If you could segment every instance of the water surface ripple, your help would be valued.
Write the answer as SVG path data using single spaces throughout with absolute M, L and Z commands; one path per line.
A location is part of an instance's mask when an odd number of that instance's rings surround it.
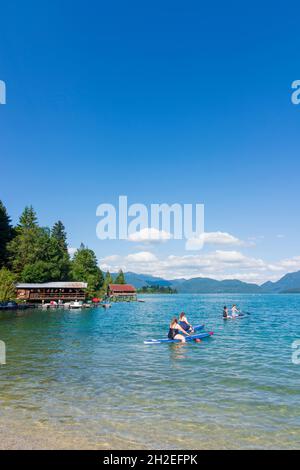
M 292 342 L 300 337 L 300 295 L 187 295 L 157 296 L 145 296 L 146 303 L 117 304 L 110 310 L 95 309 L 71 312 L 62 310 L 48 311 L 34 310 L 25 312 L 0 314 L 0 339 L 7 343 L 7 365 L 0 367 L 0 383 L 1 427 L 16 423 L 27 433 L 37 429 L 46 434 L 48 429 L 60 433 L 62 447 L 66 436 L 81 447 L 194 449 L 202 448 L 300 448 L 300 366 L 292 363 Z M 208 330 L 215 330 L 215 337 L 200 344 L 147 346 L 142 343 L 145 339 L 162 337 L 166 334 L 169 320 L 183 309 L 194 323 L 205 323 Z M 241 320 L 224 322 L 221 317 L 222 307 L 235 301 L 252 314 Z

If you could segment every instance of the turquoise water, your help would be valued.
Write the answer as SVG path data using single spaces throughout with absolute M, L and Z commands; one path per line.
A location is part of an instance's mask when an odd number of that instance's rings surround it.
M 79 311 L 46 311 L 35 310 L 19 313 L 0 314 L 0 339 L 7 343 L 7 365 L 0 367 L 0 388 L 1 423 L 19 423 L 29 432 L 37 427 L 45 433 L 52 428 L 75 441 L 83 446 L 117 448 L 300 448 L 300 366 L 292 363 L 292 342 L 300 337 L 300 296 L 282 295 L 176 295 L 172 296 L 145 296 L 146 303 L 115 304 L 111 310 L 95 309 Z M 214 330 L 216 336 L 199 344 L 145 346 L 144 339 L 163 337 L 167 331 L 169 320 L 183 309 L 193 323 L 206 323 L 208 331 Z M 240 320 L 224 322 L 221 317 L 222 306 L 234 302 L 253 314 Z

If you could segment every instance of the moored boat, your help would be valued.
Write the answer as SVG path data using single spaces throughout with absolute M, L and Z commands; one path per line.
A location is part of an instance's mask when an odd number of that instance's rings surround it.
M 83 303 L 78 301 L 74 301 L 70 303 L 69 308 L 72 309 L 81 309 L 83 307 Z

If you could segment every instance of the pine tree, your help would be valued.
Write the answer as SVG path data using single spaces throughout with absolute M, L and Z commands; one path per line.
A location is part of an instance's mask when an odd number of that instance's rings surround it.
M 111 285 L 109 284 L 113 284 L 113 279 L 109 271 L 107 271 L 105 277 L 105 282 L 106 286 Z
M 104 277 L 102 272 L 98 265 L 96 256 L 94 252 L 81 244 L 80 248 L 77 251 L 74 255 L 73 259 L 71 262 L 71 269 L 72 279 L 76 281 L 88 282 L 87 296 L 90 297 L 97 296 L 103 287 L 104 285 Z
M 65 281 L 69 279 L 71 266 L 70 262 L 70 258 L 68 250 L 67 237 L 66 231 L 64 225 L 61 221 L 58 221 L 53 227 L 51 231 L 51 239 L 53 255 L 53 260 L 56 256 L 57 260 L 57 265 L 59 268 L 59 274 L 57 280 L 60 281 Z
M 7 210 L 1 200 L 0 203 L 0 269 L 8 264 L 9 257 L 9 253 L 7 247 L 8 243 L 12 240 L 13 236 L 13 229 L 11 224 L 11 220 L 7 213 Z
M 33 208 L 32 206 L 26 206 L 23 212 L 20 217 L 18 227 L 16 228 L 26 229 L 30 229 L 37 228 L 38 226 L 38 221 L 36 213 Z
M 20 217 L 18 225 L 16 229 L 16 236 L 8 245 L 12 269 L 19 279 L 24 282 L 38 282 L 64 281 L 69 279 L 70 264 L 69 255 L 67 250 L 65 230 L 62 223 L 56 224 L 52 231 L 48 227 L 43 228 L 38 226 L 38 222 L 36 214 L 32 207 L 26 207 Z
M 68 249 L 67 240 L 67 236 L 66 231 L 64 225 L 61 221 L 59 221 L 55 223 L 51 231 L 51 236 L 58 241 L 62 249 L 64 249 L 66 252 Z
M 59 241 L 55 238 L 49 235 L 49 230 L 40 227 L 37 232 L 35 241 L 33 247 L 34 255 L 31 259 L 27 261 L 22 270 L 20 277 L 23 282 L 33 282 L 40 283 L 44 282 L 65 281 L 69 279 L 70 263 L 68 252 L 63 249 Z
M 115 280 L 115 284 L 123 285 L 127 283 L 126 282 L 124 274 L 122 270 L 123 269 L 121 269 L 118 274 Z
M 105 276 L 104 283 L 103 287 L 101 291 L 101 295 L 103 295 L 107 294 L 108 288 L 109 285 L 114 283 L 113 279 L 109 271 L 107 271 Z
M 20 278 L 22 272 L 26 265 L 34 263 L 35 261 L 39 259 L 39 252 L 43 252 L 43 247 L 41 242 L 40 244 L 40 238 L 46 238 L 46 232 L 39 228 L 36 214 L 32 207 L 26 207 L 20 217 L 19 222 L 15 230 L 16 235 L 7 247 L 9 252 L 11 266 L 14 273 Z

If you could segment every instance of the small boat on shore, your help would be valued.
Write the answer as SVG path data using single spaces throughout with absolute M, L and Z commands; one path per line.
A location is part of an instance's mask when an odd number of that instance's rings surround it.
M 0 310 L 16 310 L 18 305 L 13 302 L 4 302 L 0 304 Z
M 36 306 L 35 304 L 19 303 L 17 303 L 13 301 L 8 301 L 10 302 L 1 302 L 0 305 L 0 311 L 13 310 L 24 310 L 32 308 L 35 308 Z
M 56 301 L 52 301 L 48 303 L 43 303 L 42 305 L 42 309 L 56 309 L 60 307 L 60 303 L 59 305 Z
M 69 308 L 72 309 L 79 309 L 83 308 L 83 303 L 78 301 L 73 301 L 75 302 L 71 302 L 69 305 Z

